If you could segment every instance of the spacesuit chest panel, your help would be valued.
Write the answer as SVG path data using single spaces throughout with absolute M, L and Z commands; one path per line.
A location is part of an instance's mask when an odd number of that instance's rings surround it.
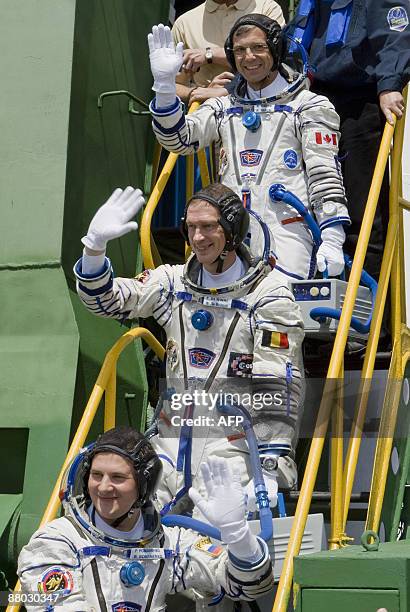
M 237 184 L 255 183 L 259 184 L 266 183 L 266 173 L 270 173 L 272 169 L 282 169 L 286 175 L 287 170 L 300 170 L 302 160 L 301 153 L 301 144 L 295 133 L 293 119 L 294 119 L 292 106 L 285 106 L 288 110 L 283 112 L 269 111 L 269 107 L 261 105 L 260 109 L 267 108 L 267 111 L 258 113 L 261 118 L 261 126 L 253 132 L 245 127 L 242 123 L 243 114 L 233 114 L 226 117 L 222 127 L 222 135 L 223 151 L 221 157 L 220 172 L 222 176 L 234 173 Z
M 275 225 L 277 214 L 280 218 L 279 222 L 295 217 L 295 210 L 285 204 L 270 202 L 269 189 L 272 183 L 283 183 L 288 190 L 294 193 L 308 206 L 308 192 L 302 152 L 302 143 L 294 122 L 294 110 L 300 105 L 295 102 L 294 108 L 289 104 L 289 110 L 284 112 L 271 112 L 261 113 L 261 127 L 254 133 L 242 125 L 242 114 L 226 116 L 222 129 L 222 148 L 220 154 L 220 173 L 223 183 L 235 190 L 242 189 L 243 194 L 250 192 L 244 199 L 247 205 L 258 213 L 270 224 Z
M 168 561 L 160 560 L 149 560 L 143 561 L 144 579 L 140 585 L 128 587 L 121 583 L 119 576 L 121 569 L 124 565 L 124 558 L 113 554 L 108 560 L 100 561 L 97 564 L 101 587 L 104 594 L 108 610 L 121 612 L 124 610 L 134 610 L 138 612 L 144 612 L 147 608 L 147 603 L 156 604 L 150 606 L 150 610 L 161 608 L 164 604 L 165 600 L 165 588 L 161 588 L 161 582 L 165 582 L 166 569 L 165 566 Z M 94 570 L 93 575 L 94 580 L 85 581 L 89 589 L 96 578 Z M 156 588 L 152 590 L 155 582 Z
M 194 328 L 192 322 L 192 316 L 198 309 L 198 304 L 190 303 L 185 303 L 182 308 L 182 317 L 185 336 L 185 341 L 183 347 L 188 377 L 195 378 L 207 379 L 211 376 L 215 378 L 226 376 L 226 370 L 224 366 L 232 344 L 237 342 L 238 330 L 245 325 L 247 318 L 247 313 L 239 313 L 236 309 L 208 307 L 206 309 L 212 322 L 208 329 L 200 330 Z

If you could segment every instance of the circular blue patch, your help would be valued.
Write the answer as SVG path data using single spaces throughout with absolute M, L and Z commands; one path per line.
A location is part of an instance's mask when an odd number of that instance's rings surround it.
M 293 169 L 297 166 L 298 162 L 298 157 L 296 151 L 291 149 L 289 149 L 284 152 L 283 159 L 285 164 L 289 169 Z
M 124 585 L 128 587 L 137 586 L 141 584 L 144 580 L 145 576 L 145 571 L 143 565 L 137 561 L 132 561 L 134 562 L 129 562 L 123 565 L 120 571 L 120 577 L 121 581 Z

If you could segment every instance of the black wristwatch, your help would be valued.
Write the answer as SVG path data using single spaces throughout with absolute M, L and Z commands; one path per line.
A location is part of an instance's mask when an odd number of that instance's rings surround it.
M 211 48 L 210 47 L 206 47 L 205 52 L 205 57 L 207 61 L 207 63 L 211 64 L 213 60 L 213 53 Z

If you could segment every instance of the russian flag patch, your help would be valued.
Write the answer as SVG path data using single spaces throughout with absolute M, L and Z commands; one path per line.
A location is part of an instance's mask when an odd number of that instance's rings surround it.
M 195 548 L 205 553 L 214 557 L 218 557 L 224 550 L 222 546 L 212 543 L 209 537 L 203 537 L 195 544 Z

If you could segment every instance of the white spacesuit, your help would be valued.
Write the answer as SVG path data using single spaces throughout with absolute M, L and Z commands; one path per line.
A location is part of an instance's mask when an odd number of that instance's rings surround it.
M 278 64 L 279 71 L 274 81 L 256 93 L 243 78 L 233 95 L 205 101 L 197 111 L 185 116 L 183 104 L 175 96 L 175 87 L 168 78 L 173 68 L 178 67 L 179 47 L 174 52 L 166 28 L 159 26 L 149 36 L 151 65 L 154 77 L 154 90 L 158 93 L 150 106 L 153 119 L 153 129 L 159 143 L 168 150 L 185 156 L 216 142 L 221 145 L 219 173 L 222 182 L 241 195 L 246 206 L 256 211 L 268 225 L 274 235 L 278 260 L 276 268 L 288 277 L 311 278 L 315 275 L 317 249 L 303 220 L 292 207 L 282 202 L 273 202 L 269 195 L 269 189 L 272 184 L 282 184 L 302 201 L 314 215 L 322 231 L 323 245 L 319 248 L 318 267 L 323 270 L 327 261 L 330 275 L 340 274 L 344 264 L 342 250 L 344 238 L 343 225 L 350 224 L 338 157 L 339 118 L 328 99 L 309 92 L 307 77 L 293 71 L 284 64 Z M 225 47 L 228 60 L 241 75 L 241 68 L 234 54 L 237 49 L 233 41 L 236 30 L 244 25 L 262 30 L 266 35 L 267 44 L 258 46 L 269 47 L 273 59 L 281 55 L 280 27 L 271 19 L 258 15 L 249 15 L 238 20 L 232 29 Z M 247 55 L 250 48 L 255 49 L 258 45 L 239 47 Z M 267 75 L 272 74 L 273 68 L 267 66 Z M 255 51 L 255 59 L 259 58 L 260 51 Z M 173 66 L 171 59 L 173 52 L 175 57 Z
M 149 443 L 139 433 L 135 432 L 138 449 L 135 453 L 118 441 L 118 433 L 123 437 L 122 431 L 131 428 L 117 428 L 101 435 L 102 442 L 83 450 L 72 463 L 62 490 L 65 517 L 54 520 L 37 531 L 20 553 L 18 569 L 23 592 L 43 594 L 44 603 L 30 607 L 33 611 L 52 611 L 55 596 L 55 610 L 62 608 L 68 612 L 125 612 L 137 611 L 154 612 L 165 609 L 165 595 L 195 588 L 198 598 L 223 593 L 233 599 L 253 600 L 271 589 L 273 583 L 271 563 L 266 544 L 251 534 L 244 518 L 244 496 L 238 477 L 230 473 L 225 464 L 210 462 L 204 468 L 212 477 L 214 489 L 208 489 L 208 500 L 202 499 L 197 491 L 192 494 L 228 543 L 228 547 L 214 543 L 208 538 L 185 529 L 162 527 L 150 500 L 154 494 L 161 469 L 160 462 Z M 94 458 L 102 453 L 110 457 L 117 454 L 134 465 L 135 474 L 134 491 L 137 498 L 121 517 L 109 523 L 95 511 L 94 500 L 87 486 L 87 464 L 93 469 Z M 242 507 L 241 512 L 227 511 L 221 520 L 214 520 L 219 511 L 217 497 L 221 495 L 221 486 L 230 488 L 230 493 Z M 103 484 L 104 490 L 118 492 L 118 475 L 110 475 L 108 466 L 104 479 L 113 478 L 111 485 Z M 120 530 L 121 521 L 134 517 L 135 526 L 129 531 Z M 234 535 L 231 520 L 242 533 L 241 539 Z M 145 477 L 147 485 L 144 495 L 140 494 L 142 481 Z M 245 540 L 254 552 L 247 554 L 244 547 Z M 229 474 L 234 483 L 228 481 Z
M 194 254 L 185 265 L 163 265 L 154 270 L 147 270 L 133 279 L 115 278 L 109 260 L 102 258 L 100 271 L 93 275 L 83 271 L 84 257 L 75 265 L 78 295 L 92 314 L 119 320 L 153 316 L 167 333 L 167 387 L 174 391 L 164 406 L 159 423 L 159 435 L 151 440 L 164 461 L 164 475 L 159 496 L 164 503 L 190 484 L 189 475 L 198 487 L 199 463 L 209 454 L 227 457 L 240 465 L 244 484 L 249 480 L 248 449 L 242 429 L 221 420 L 216 408 L 217 404 L 232 403 L 232 397 L 250 411 L 262 458 L 268 455 L 286 455 L 280 458 L 279 486 L 290 488 L 296 483 L 296 470 L 292 457 L 302 410 L 304 381 L 301 348 L 303 329 L 300 311 L 288 286 L 278 281 L 271 267 L 274 263 L 269 233 L 264 223 L 258 222 L 251 227 L 265 229 L 265 239 L 259 233 L 260 257 L 254 259 L 242 241 L 247 234 L 249 215 L 236 195 L 223 185 L 211 185 L 191 198 L 204 203 L 206 212 L 217 209 L 221 214 L 220 222 L 232 230 L 238 256 L 235 261 L 244 267 L 237 280 L 220 287 L 204 286 L 201 276 L 207 272 Z M 223 197 L 212 196 L 212 189 L 223 191 Z M 193 429 L 193 443 L 188 442 Z M 187 418 L 198 418 L 188 423 Z

